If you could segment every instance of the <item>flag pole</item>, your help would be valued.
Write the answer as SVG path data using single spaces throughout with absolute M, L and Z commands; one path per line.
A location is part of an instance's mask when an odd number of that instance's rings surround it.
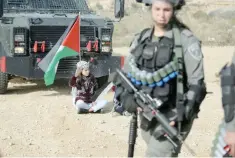
M 81 35 L 80 37 L 80 32 L 81 26 L 80 28 L 81 22 L 81 18 L 80 14 L 81 15 L 79 10 L 78 18 L 79 22 L 78 20 L 79 26 L 78 25 L 79 29 L 78 33 L 79 39 L 78 43 L 79 47 L 79 61 L 81 61 L 81 51 L 80 42 L 81 38 L 80 40 Z

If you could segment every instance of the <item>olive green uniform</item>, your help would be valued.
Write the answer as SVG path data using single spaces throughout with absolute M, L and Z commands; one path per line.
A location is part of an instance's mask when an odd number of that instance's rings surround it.
M 181 31 L 181 41 L 183 52 L 184 64 L 187 76 L 187 85 L 194 85 L 200 83 L 204 81 L 203 55 L 202 53 L 200 41 L 193 35 L 191 31 L 185 29 Z M 176 142 L 179 146 L 179 148 L 175 150 L 174 146 L 170 141 L 165 138 L 161 137 L 157 138 L 152 133 L 160 133 L 162 128 L 157 124 L 147 132 L 143 130 L 141 132 L 144 139 L 147 145 L 146 157 L 161 157 L 163 156 L 168 157 L 173 156 L 177 156 L 181 147 L 177 141 Z M 177 116 L 176 109 L 169 109 L 163 112 L 170 120 L 175 120 Z M 184 124 L 182 128 L 182 132 L 186 132 L 184 137 L 185 139 L 192 127 L 193 120 L 185 124 Z M 130 51 L 135 48 L 138 43 L 139 38 L 140 40 L 140 34 L 137 34 L 132 42 L 130 47 Z M 130 70 L 128 63 L 134 57 L 131 53 L 127 59 L 125 65 L 124 70 Z M 173 30 L 169 30 L 163 35 L 171 39 L 175 37 L 173 37 Z M 193 92 L 189 90 L 186 94 L 186 97 L 189 98 L 193 97 Z M 145 33 L 142 37 L 147 37 L 151 36 L 152 29 Z M 159 37 L 153 37 L 152 40 L 154 41 L 158 41 Z M 142 117 L 142 115 L 139 116 Z

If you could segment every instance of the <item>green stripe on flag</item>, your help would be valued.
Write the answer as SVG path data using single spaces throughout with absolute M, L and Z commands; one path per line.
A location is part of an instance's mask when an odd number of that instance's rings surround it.
M 57 70 L 57 65 L 58 65 L 60 60 L 63 58 L 68 57 L 75 56 L 79 55 L 77 54 L 79 53 L 67 47 L 61 46 L 60 47 L 53 58 L 50 64 L 49 65 L 49 66 L 44 75 L 44 79 L 46 86 L 53 84 L 54 82 Z

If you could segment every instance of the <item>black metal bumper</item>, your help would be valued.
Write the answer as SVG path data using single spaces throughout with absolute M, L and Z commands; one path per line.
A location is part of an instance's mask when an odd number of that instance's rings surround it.
M 25 57 L 5 57 L 5 67 L 6 73 L 17 76 L 30 79 L 43 79 L 44 73 L 38 66 L 38 62 L 41 60 L 39 58 Z M 116 68 L 121 68 L 124 62 L 124 58 L 123 58 L 119 56 L 105 56 L 98 59 L 95 59 L 91 64 L 91 70 L 92 74 L 96 77 L 100 77 L 108 75 L 116 70 Z M 73 75 L 74 75 L 76 68 L 76 64 L 79 60 L 79 59 L 75 57 L 76 58 L 66 58 L 61 60 L 58 66 L 57 70 L 56 79 L 65 78 L 69 78 Z

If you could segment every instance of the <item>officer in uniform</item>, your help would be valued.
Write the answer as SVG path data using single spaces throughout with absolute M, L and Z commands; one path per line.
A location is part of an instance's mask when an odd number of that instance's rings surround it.
M 220 76 L 221 74 L 221 79 L 222 99 L 222 103 L 224 111 L 224 117 L 226 132 L 225 137 L 225 141 L 228 146 L 229 144 L 230 150 L 229 154 L 234 157 L 235 157 L 235 98 L 234 100 L 235 92 L 235 52 L 233 58 L 231 65 L 225 65 L 221 71 Z
M 204 82 L 203 56 L 200 42 L 187 27 L 178 20 L 175 15 L 177 10 L 178 10 L 185 4 L 184 0 L 151 0 L 150 6 L 154 24 L 152 28 L 145 29 L 136 35 L 130 46 L 130 54 L 126 60 L 124 71 L 135 86 L 139 89 L 147 93 L 153 98 L 160 98 L 164 103 L 159 109 L 169 120 L 171 125 L 177 127 L 180 132 L 184 133 L 184 140 L 190 131 L 193 121 L 199 111 L 199 107 L 206 95 L 206 86 Z M 149 121 L 141 115 L 145 112 L 143 109 L 138 111 L 141 121 L 141 128 L 142 136 L 147 145 L 146 157 L 165 157 L 178 156 L 181 147 L 180 143 L 175 140 L 179 147 L 176 149 L 173 145 L 164 135 L 165 135 L 161 127 L 156 120 Z M 136 112 L 138 105 L 132 93 L 125 89 L 125 86 L 118 82 L 118 78 L 116 76 L 114 83 L 117 87 L 116 88 L 114 100 L 115 100 L 115 106 L 122 107 L 130 113 Z

